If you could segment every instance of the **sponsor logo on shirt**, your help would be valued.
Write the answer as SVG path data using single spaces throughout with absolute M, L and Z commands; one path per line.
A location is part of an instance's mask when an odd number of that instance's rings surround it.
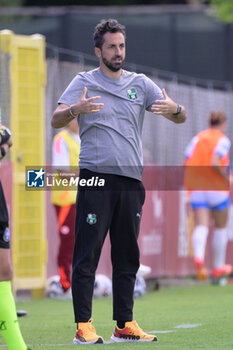
M 134 88 L 130 88 L 132 89 L 127 90 L 127 94 L 128 98 L 132 100 L 136 100 L 138 98 L 138 94 L 136 89 Z

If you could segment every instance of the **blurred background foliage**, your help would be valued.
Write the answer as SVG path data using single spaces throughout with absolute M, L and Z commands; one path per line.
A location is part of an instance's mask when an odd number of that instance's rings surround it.
M 211 0 L 210 3 L 216 8 L 219 19 L 220 19 L 224 22 L 229 23 L 233 22 L 233 0 Z
M 163 5 L 188 4 L 197 5 L 202 3 L 209 4 L 213 6 L 213 10 L 216 11 L 218 18 L 225 23 L 229 23 L 233 22 L 233 0 L 36 0 L 0 0 L 0 6 L 6 6 L 10 7 L 17 6 L 80 6 L 78 5 L 87 6 L 116 6 L 139 5 Z

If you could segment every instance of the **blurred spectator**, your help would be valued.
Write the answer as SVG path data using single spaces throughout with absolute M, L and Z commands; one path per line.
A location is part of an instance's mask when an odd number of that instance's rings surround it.
M 70 292 L 71 280 L 71 268 L 73 251 L 74 241 L 75 204 L 77 192 L 75 190 L 64 189 L 60 190 L 53 190 L 51 199 L 56 211 L 58 223 L 58 229 L 60 240 L 59 250 L 57 260 L 60 278 L 61 292 Z M 78 134 L 79 130 L 76 118 L 69 123 L 67 127 L 60 132 L 54 137 L 53 146 L 53 153 L 52 162 L 53 168 L 62 170 L 62 173 L 69 172 L 70 167 L 78 166 L 80 147 L 80 139 Z
M 225 260 L 228 237 L 226 228 L 230 203 L 229 188 L 229 178 L 227 172 L 229 161 L 229 152 L 231 143 L 228 137 L 224 134 L 226 130 L 226 115 L 221 111 L 215 110 L 210 113 L 209 124 L 209 129 L 203 131 L 197 134 L 190 142 L 185 150 L 186 164 L 186 176 L 185 183 L 188 190 L 190 190 L 190 201 L 194 214 L 194 229 L 192 239 L 194 254 L 194 262 L 197 272 L 197 278 L 204 280 L 208 278 L 207 271 L 204 264 L 206 243 L 209 230 L 209 212 L 213 217 L 215 226 L 214 230 L 212 243 L 213 255 L 213 263 L 212 276 L 214 280 L 218 280 L 220 277 L 228 275 L 232 272 L 232 266 L 225 264 Z

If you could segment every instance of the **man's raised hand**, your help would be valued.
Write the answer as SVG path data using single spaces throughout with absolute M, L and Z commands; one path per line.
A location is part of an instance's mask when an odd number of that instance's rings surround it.
M 162 89 L 164 100 L 156 100 L 154 104 L 151 107 L 151 112 L 156 115 L 161 115 L 173 122 L 178 124 L 180 123 L 184 123 L 186 119 L 186 111 L 184 107 L 179 105 L 169 97 L 167 94 L 165 89 Z M 178 105 L 179 107 L 179 112 L 177 113 L 178 109 Z
M 87 90 L 87 89 L 85 86 L 84 88 L 81 96 L 76 103 L 71 106 L 72 107 L 72 111 L 74 115 L 83 114 L 95 113 L 100 111 L 104 106 L 104 104 L 102 103 L 94 103 L 94 101 L 98 100 L 102 97 L 100 96 L 96 96 L 88 98 L 86 98 Z
M 176 113 L 177 109 L 177 103 L 174 102 L 167 94 L 165 90 L 166 89 L 162 89 L 163 97 L 164 95 L 164 100 L 156 100 L 154 105 L 151 106 L 151 110 L 154 114 L 161 115 L 171 114 Z

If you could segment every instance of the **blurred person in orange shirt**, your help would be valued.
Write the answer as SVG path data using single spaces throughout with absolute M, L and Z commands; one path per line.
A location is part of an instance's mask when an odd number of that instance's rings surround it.
M 226 127 L 226 115 L 221 111 L 215 110 L 210 113 L 209 122 L 209 128 L 197 134 L 190 142 L 185 150 L 186 165 L 185 182 L 185 186 L 190 192 L 190 204 L 194 214 L 194 230 L 192 236 L 192 241 L 194 253 L 194 262 L 198 278 L 204 280 L 208 278 L 207 271 L 204 264 L 205 256 L 205 251 L 209 229 L 210 213 L 212 214 L 214 221 L 214 228 L 212 244 L 213 254 L 213 260 L 212 277 L 216 282 L 219 278 L 231 274 L 232 270 L 232 266 L 225 263 L 228 238 L 226 228 L 230 203 L 228 165 L 229 167 L 229 152 L 231 145 L 229 138 L 225 135 Z

